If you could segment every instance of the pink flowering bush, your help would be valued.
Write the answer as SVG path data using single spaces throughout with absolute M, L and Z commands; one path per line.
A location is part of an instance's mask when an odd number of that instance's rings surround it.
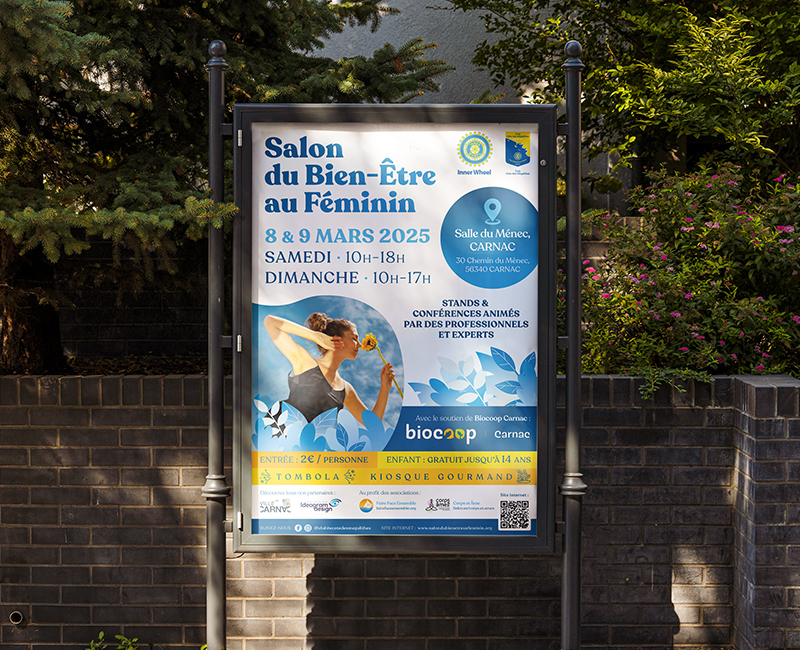
M 800 182 L 780 175 L 760 195 L 745 192 L 737 168 L 673 177 L 662 172 L 651 173 L 652 185 L 636 189 L 631 196 L 632 212 L 640 218 L 623 220 L 609 214 L 593 214 L 592 225 L 610 242 L 607 256 L 599 268 L 584 272 L 583 319 L 583 371 L 593 373 L 632 372 L 664 378 L 692 376 L 696 374 L 785 373 L 800 375 Z

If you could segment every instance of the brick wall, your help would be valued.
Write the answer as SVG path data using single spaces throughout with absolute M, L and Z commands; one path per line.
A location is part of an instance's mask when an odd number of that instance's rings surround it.
M 797 380 L 781 377 L 754 377 L 736 384 L 736 419 L 734 433 L 736 498 L 734 516 L 734 581 L 735 639 L 737 648 L 800 648 L 800 451 L 800 420 L 798 416 Z
M 712 384 L 690 384 L 684 393 L 664 389 L 648 402 L 639 397 L 637 380 L 623 377 L 588 377 L 583 380 L 583 469 L 589 489 L 584 508 L 583 568 L 583 647 L 597 650 L 625 648 L 800 648 L 800 530 L 797 524 L 800 471 L 799 381 L 787 378 L 719 378 Z M 199 493 L 207 473 L 205 386 L 204 377 L 125 377 L 0 377 L 0 646 L 4 650 L 85 649 L 100 630 L 139 637 L 145 648 L 199 648 L 205 636 L 205 505 Z M 247 554 L 228 559 L 228 647 L 232 650 L 457 650 L 554 649 L 560 646 L 560 556 L 506 556 Z M 22 625 L 12 625 L 8 615 L 15 610 L 25 615 Z
M 732 480 L 732 379 L 719 377 L 713 384 L 689 384 L 685 393 L 664 389 L 646 403 L 639 396 L 637 380 L 621 377 L 584 379 L 583 444 L 583 469 L 590 491 L 585 500 L 583 590 L 583 634 L 586 647 L 620 648 L 625 647 L 724 647 L 730 639 L 732 618 L 731 600 L 733 487 Z

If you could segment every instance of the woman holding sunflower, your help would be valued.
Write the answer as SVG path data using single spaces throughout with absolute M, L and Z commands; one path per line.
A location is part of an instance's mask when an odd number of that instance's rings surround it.
M 343 361 L 356 359 L 361 346 L 355 324 L 345 319 L 331 319 L 326 314 L 315 312 L 309 316 L 305 326 L 269 314 L 263 322 L 270 338 L 292 366 L 292 372 L 288 375 L 289 396 L 284 400 L 303 414 L 309 423 L 320 414 L 333 408 L 340 410 L 344 407 L 363 425 L 362 412 L 368 409 L 351 384 L 343 379 L 338 372 Z M 394 374 L 391 363 L 384 363 L 380 373 L 380 389 L 372 412 L 382 419 L 384 414 Z M 316 358 L 294 340 L 294 336 L 315 342 L 322 356 Z

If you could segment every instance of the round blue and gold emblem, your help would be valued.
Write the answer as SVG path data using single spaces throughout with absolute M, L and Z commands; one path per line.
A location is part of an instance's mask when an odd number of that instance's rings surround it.
M 459 143 L 459 157 L 466 163 L 470 165 L 481 165 L 489 158 L 492 152 L 492 146 L 489 140 L 484 134 L 477 132 L 471 132 L 464 136 Z

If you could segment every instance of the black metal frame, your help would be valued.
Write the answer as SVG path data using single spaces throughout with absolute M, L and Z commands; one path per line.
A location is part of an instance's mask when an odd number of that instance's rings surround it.
M 251 128 L 256 123 L 360 124 L 405 123 L 462 124 L 473 129 L 483 123 L 538 124 L 539 160 L 533 162 L 539 169 L 539 292 L 538 357 L 539 361 L 537 521 L 537 535 L 521 537 L 473 536 L 349 536 L 258 535 L 249 533 L 251 518 L 250 490 L 234 490 L 234 509 L 240 526 L 234 526 L 234 548 L 238 551 L 371 552 L 447 552 L 492 553 L 553 552 L 555 521 L 555 374 L 556 322 L 555 307 L 556 264 L 555 256 L 556 106 L 462 106 L 238 105 L 234 108 L 235 170 L 234 193 L 239 212 L 234 235 L 234 331 L 241 339 L 242 354 L 235 354 L 234 375 L 234 483 L 238 488 L 250 480 L 250 442 L 251 330 L 250 264 L 251 246 Z
M 581 378 L 581 228 L 581 163 L 582 159 L 581 94 L 581 76 L 584 65 L 580 59 L 582 48 L 578 41 L 570 41 L 564 48 L 568 58 L 563 67 L 566 73 L 566 98 L 567 120 L 565 131 L 567 138 L 566 176 L 567 180 L 567 233 L 566 238 L 567 260 L 567 335 L 565 468 L 563 480 L 559 490 L 563 497 L 564 516 L 562 594 L 562 627 L 561 644 L 563 650 L 578 650 L 580 645 L 580 577 L 582 499 L 588 489 L 580 472 Z
M 580 471 L 580 332 L 581 216 L 580 212 L 581 154 L 581 45 L 571 40 L 564 49 L 569 59 L 565 62 L 567 122 L 558 125 L 557 134 L 567 137 L 567 305 L 568 335 L 563 341 L 568 349 L 567 380 L 565 474 L 559 490 L 564 500 L 564 521 L 559 523 L 564 541 L 563 555 L 561 647 L 565 650 L 578 650 L 580 646 L 580 595 L 581 517 L 582 499 L 587 490 Z M 226 644 L 225 532 L 241 528 L 225 521 L 225 505 L 231 489 L 226 485 L 223 462 L 224 444 L 222 348 L 231 347 L 231 338 L 222 335 L 223 310 L 222 277 L 223 246 L 221 233 L 212 228 L 209 238 L 209 470 L 202 493 L 207 502 L 207 650 L 225 650 Z M 233 134 L 232 125 L 223 123 L 224 101 L 225 44 L 214 40 L 208 49 L 212 57 L 206 66 L 209 72 L 209 183 L 214 201 L 223 201 L 223 136 Z M 540 388 L 540 402 L 552 405 L 542 426 L 541 409 L 539 431 L 545 430 L 548 444 L 547 471 L 554 476 L 555 385 L 555 328 L 555 300 L 546 304 L 547 314 L 544 329 L 540 318 L 539 335 L 546 331 L 547 362 L 540 360 L 541 371 L 552 380 L 544 391 Z M 416 121 L 452 121 L 446 116 L 466 116 L 465 122 L 480 122 L 482 113 L 474 113 L 475 107 L 434 107 L 416 106 L 404 115 L 415 116 Z M 540 235 L 540 264 L 543 258 L 555 265 L 555 187 L 540 207 L 540 214 L 547 207 L 548 218 L 539 222 L 551 235 L 543 251 Z M 544 159 L 549 168 L 548 179 L 555 179 L 555 137 Z M 330 113 L 328 106 L 323 114 L 314 107 L 302 107 L 308 122 L 318 121 Z M 249 355 L 243 355 L 248 365 L 238 364 L 236 371 L 240 395 L 242 375 L 250 376 Z M 394 115 L 398 107 L 373 107 L 373 117 Z M 352 107 L 338 106 L 335 110 L 341 121 L 351 121 Z M 233 301 L 241 319 L 242 297 L 241 285 L 237 285 Z M 553 545 L 554 525 L 550 525 L 541 551 Z M 245 230 L 238 221 L 235 236 L 239 252 Z M 425 552 L 438 551 L 434 538 L 426 537 Z M 505 107 L 526 112 L 524 121 L 530 121 L 532 107 Z M 555 297 L 554 278 L 545 289 L 546 295 Z M 547 495 L 549 514 L 554 510 L 554 495 Z M 241 205 L 242 187 L 237 184 L 236 199 Z M 280 111 L 297 111 L 299 107 L 273 107 Z M 548 132 L 556 133 L 556 126 L 548 123 Z M 236 436 L 234 442 L 238 449 L 241 437 Z M 238 123 L 246 112 L 239 111 Z M 372 550 L 389 550 L 379 545 Z M 241 155 L 241 143 L 234 151 Z M 486 551 L 498 552 L 496 545 Z M 290 550 L 299 550 L 294 543 Z
M 208 474 L 201 494 L 206 500 L 207 528 L 207 650 L 224 650 L 226 646 L 226 527 L 225 522 L 227 497 L 232 493 L 224 474 L 224 405 L 223 330 L 224 316 L 223 307 L 224 249 L 223 232 L 213 226 L 209 230 L 208 253 L 208 356 L 209 363 L 208 386 L 208 445 Z M 209 183 L 213 200 L 221 203 L 224 199 L 224 175 L 223 154 L 224 75 L 228 65 L 224 58 L 226 47 L 222 41 L 213 41 L 208 48 L 211 58 L 206 66 L 209 73 Z

